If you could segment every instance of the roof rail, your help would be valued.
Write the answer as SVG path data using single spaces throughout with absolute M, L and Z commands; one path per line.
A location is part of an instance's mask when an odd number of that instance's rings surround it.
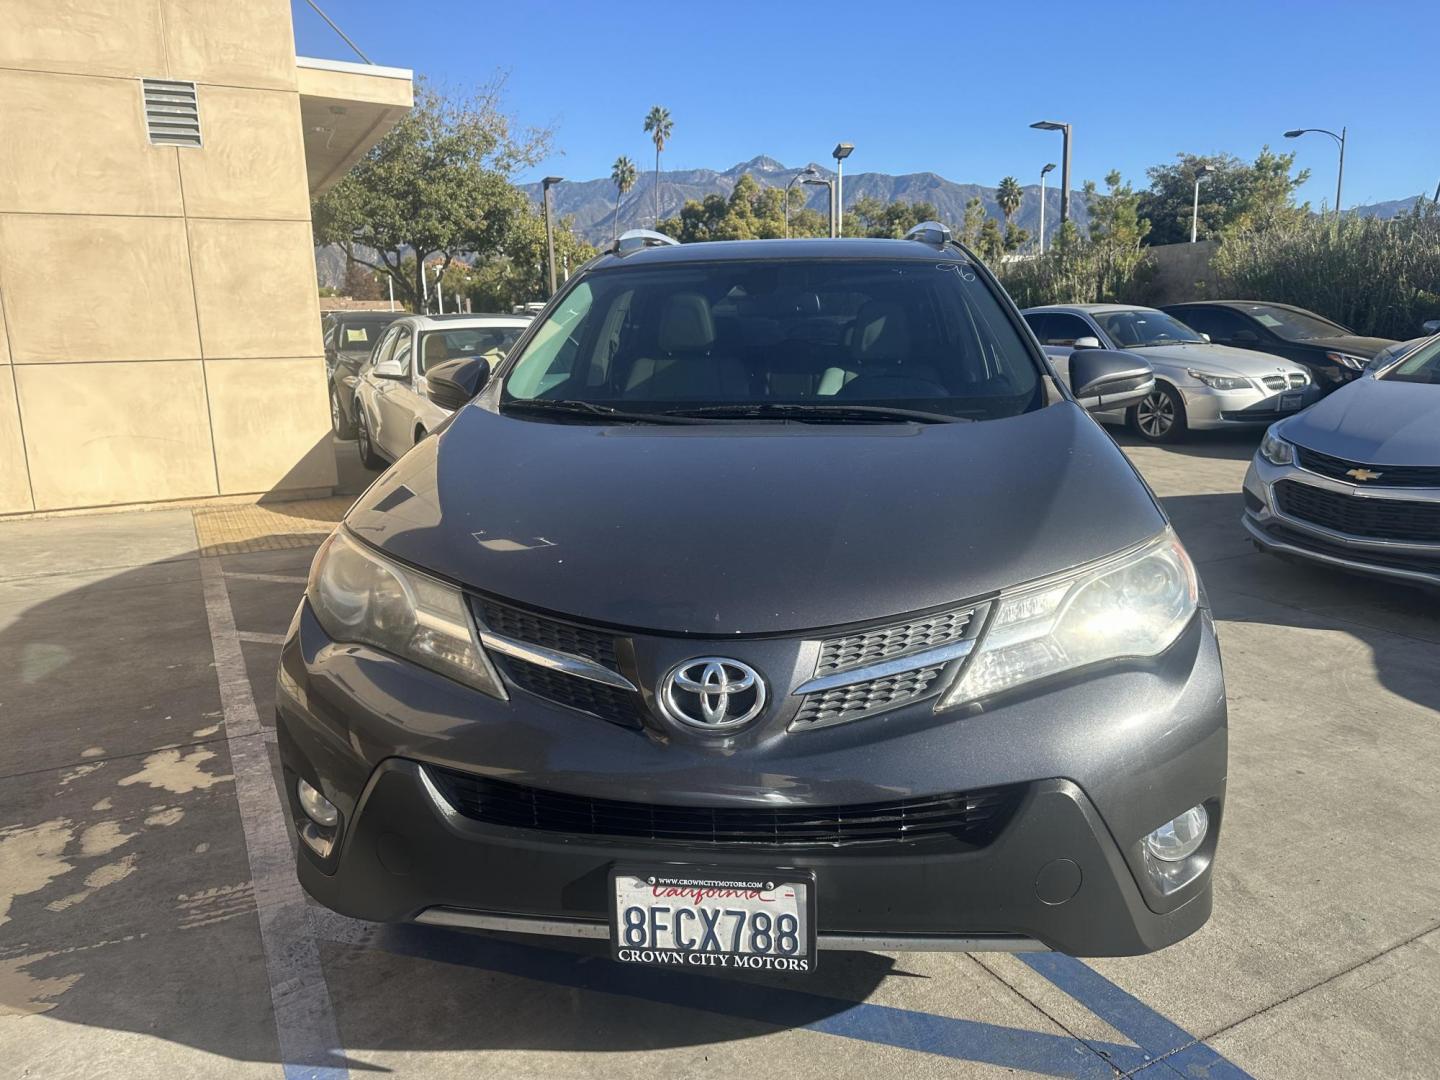
M 948 227 L 939 222 L 931 220 L 918 224 L 906 233 L 904 239 L 911 240 L 942 248 L 952 241 L 952 234 Z
M 679 246 L 679 241 L 672 237 L 656 231 L 644 229 L 631 229 L 620 235 L 611 252 L 622 256 L 647 247 L 664 246 Z

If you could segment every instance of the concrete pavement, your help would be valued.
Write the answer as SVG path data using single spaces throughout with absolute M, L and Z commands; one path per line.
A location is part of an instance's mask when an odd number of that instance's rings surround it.
M 1437 824 L 1432 781 L 1440 752 L 1440 622 L 1433 597 L 1256 555 L 1239 533 L 1239 486 L 1253 438 L 1211 437 L 1177 449 L 1127 446 L 1197 559 L 1221 628 L 1231 707 L 1231 778 L 1213 921 L 1195 937 L 1153 956 L 1083 963 L 1059 956 L 827 954 L 817 979 L 740 982 L 618 969 L 593 947 L 356 924 L 295 901 L 273 831 L 280 808 L 269 729 L 275 656 L 314 547 L 301 528 L 291 546 L 227 554 L 190 510 L 0 523 L 0 958 L 0 1060 L 13 1075 L 45 1077 L 191 1074 L 334 1077 L 380 1070 L 415 1076 L 706 1076 L 743 1070 L 790 1077 L 1056 1075 L 1432 1076 L 1440 1042 L 1432 1017 L 1440 992 L 1440 868 L 1428 849 Z

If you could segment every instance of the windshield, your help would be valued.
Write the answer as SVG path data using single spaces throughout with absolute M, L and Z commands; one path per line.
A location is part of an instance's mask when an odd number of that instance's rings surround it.
M 1440 384 L 1440 336 L 1418 348 L 1406 358 L 1378 377 L 1387 380 L 1418 383 Z
M 1099 313 L 1093 315 L 1118 348 L 1183 343 L 1204 343 L 1204 338 L 1174 318 L 1162 312 L 1148 309 Z
M 618 268 L 591 273 L 566 294 L 534 334 L 509 372 L 501 407 L 521 401 L 557 400 L 653 415 L 709 408 L 711 412 L 826 417 L 841 423 L 861 417 L 864 407 L 908 408 L 942 418 L 991 419 L 1039 408 L 1044 399 L 1037 365 L 987 284 L 962 261 L 938 257 L 935 261 L 839 260 L 731 261 L 639 269 Z
M 423 332 L 420 337 L 420 373 L 424 374 L 430 367 L 451 359 L 484 355 L 493 362 L 502 358 L 522 333 L 524 326 L 493 326 L 489 327 L 459 327 L 451 329 Z
M 1282 338 L 1300 340 L 1348 335 L 1350 331 L 1313 313 L 1261 304 L 1241 305 L 1242 310 Z

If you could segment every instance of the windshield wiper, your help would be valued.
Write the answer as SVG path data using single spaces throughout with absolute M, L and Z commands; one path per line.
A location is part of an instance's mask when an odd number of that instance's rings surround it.
M 732 418 L 736 419 L 767 418 L 806 420 L 855 420 L 864 422 L 906 421 L 924 423 L 972 422 L 972 418 L 928 411 L 886 406 L 857 404 L 744 402 L 731 404 L 704 406 L 685 409 L 668 410 L 668 415 L 683 417 Z
M 500 406 L 501 412 L 528 411 L 536 413 L 600 418 L 618 422 L 639 422 L 663 424 L 673 424 L 686 422 L 683 418 L 664 412 L 631 412 L 592 402 L 573 399 L 536 399 L 513 399 L 503 402 Z

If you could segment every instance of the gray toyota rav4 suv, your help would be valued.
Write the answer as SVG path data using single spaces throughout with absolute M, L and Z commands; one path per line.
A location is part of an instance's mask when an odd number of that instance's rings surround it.
M 1054 949 L 1080 955 L 1139 954 L 1178 942 L 1206 922 L 1226 780 L 1226 697 L 1213 623 L 1195 569 L 1149 489 L 1079 401 L 1102 407 L 1151 383 L 1129 355 L 1090 349 L 1075 356 L 1064 387 L 996 279 L 937 224 L 901 240 L 745 241 L 678 245 L 655 234 L 630 235 L 571 279 L 493 372 L 483 358 L 447 366 L 429 392 L 470 402 L 374 483 L 319 551 L 284 646 L 278 680 L 278 738 L 305 889 L 328 908 L 359 918 L 600 939 L 618 962 L 718 969 L 814 970 L 817 949 Z

